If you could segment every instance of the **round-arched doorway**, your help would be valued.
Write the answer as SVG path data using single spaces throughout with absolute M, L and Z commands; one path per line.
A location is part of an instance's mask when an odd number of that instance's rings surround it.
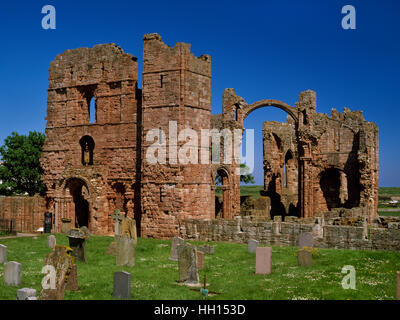
M 66 190 L 68 190 L 69 194 L 72 198 L 74 216 L 73 223 L 74 227 L 79 228 L 85 226 L 89 228 L 90 215 L 89 194 L 89 190 L 85 182 L 78 178 L 70 178 L 66 184 Z

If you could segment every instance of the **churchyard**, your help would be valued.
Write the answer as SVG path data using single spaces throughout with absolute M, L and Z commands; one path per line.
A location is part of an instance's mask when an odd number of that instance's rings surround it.
M 171 240 L 149 239 L 139 238 L 134 250 L 134 266 L 117 266 L 115 255 L 105 254 L 115 238 L 92 235 L 86 243 L 86 262 L 76 260 L 78 290 L 66 290 L 64 300 L 113 300 L 114 272 L 126 271 L 118 281 L 124 281 L 124 275 L 130 273 L 130 299 L 134 300 L 173 299 L 203 300 L 200 290 L 205 274 L 208 292 L 207 300 L 241 300 L 248 299 L 271 300 L 312 300 L 316 299 L 351 300 L 392 300 L 396 298 L 396 271 L 400 269 L 400 252 L 391 252 L 305 248 L 305 254 L 298 258 L 299 247 L 287 246 L 272 246 L 272 256 L 271 273 L 263 274 L 264 267 L 261 260 L 261 275 L 256 269 L 256 256 L 261 252 L 268 253 L 263 244 L 252 243 L 248 244 L 217 242 L 204 242 L 184 241 L 193 245 L 187 247 L 190 256 L 190 249 L 205 244 L 210 245 L 214 252 L 206 253 L 197 258 L 197 269 L 191 271 L 198 274 L 199 286 L 189 286 L 179 282 L 181 274 L 178 268 L 180 262 L 170 258 L 179 256 L 179 250 L 171 253 Z M 35 237 L 0 239 L 0 244 L 7 247 L 6 262 L 15 261 L 21 264 L 21 281 L 19 285 L 7 285 L 4 280 L 5 265 L 0 263 L 0 300 L 16 300 L 17 290 L 23 288 L 34 288 L 38 299 L 42 286 L 42 271 L 46 255 L 52 252 L 53 239 L 48 240 L 49 235 L 44 234 Z M 342 273 L 343 266 L 353 266 L 355 270 L 355 289 L 344 289 L 341 282 L 347 273 Z M 68 237 L 64 234 L 55 234 L 57 245 L 69 245 Z M 306 266 L 309 257 L 313 257 L 311 266 Z M 199 262 L 204 259 L 204 267 L 199 269 Z M 185 266 L 191 268 L 190 264 Z

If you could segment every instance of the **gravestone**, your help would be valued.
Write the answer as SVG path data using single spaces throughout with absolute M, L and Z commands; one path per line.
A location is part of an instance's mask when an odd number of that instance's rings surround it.
M 0 244 L 0 264 L 6 263 L 7 261 L 7 246 Z
M 312 254 L 310 251 L 304 250 L 299 250 L 298 253 L 298 265 L 302 266 L 311 267 L 312 265 Z
M 131 283 L 131 274 L 125 271 L 121 271 L 119 272 L 115 272 L 114 275 L 113 297 L 121 299 L 128 300 L 130 299 L 131 291 L 130 293 Z
M 36 289 L 28 288 L 17 289 L 17 300 L 32 300 L 27 298 L 32 298 L 34 297 L 36 301 Z
M 56 245 L 56 237 L 54 235 L 50 235 L 49 237 L 48 235 L 47 242 L 47 247 L 51 249 L 55 249 L 54 248 Z
M 61 233 L 67 234 L 71 228 L 71 222 L 72 220 L 68 218 L 61 218 Z
M 270 274 L 272 270 L 272 248 L 270 247 L 257 247 L 256 250 L 256 269 L 255 274 Z
M 45 259 L 44 266 L 53 266 L 55 273 L 55 288 L 51 288 L 51 281 L 46 282 L 44 278 L 50 279 L 49 274 L 44 276 L 42 283 L 42 289 L 40 293 L 40 300 L 63 300 L 65 291 L 67 284 L 68 279 L 71 274 L 73 267 L 74 262 L 74 258 L 71 254 L 71 249 L 65 246 L 57 245 L 56 246 L 53 251 L 46 255 Z
M 126 235 L 123 236 L 119 237 L 116 240 L 116 244 L 117 248 L 116 253 L 116 265 L 119 266 L 126 266 L 133 267 L 135 263 L 134 255 L 135 253 L 135 240 L 130 238 Z
M 4 281 L 7 285 L 12 286 L 19 286 L 21 283 L 21 271 L 22 267 L 21 264 L 14 261 L 9 261 L 11 262 L 6 262 L 4 265 Z
M 121 235 L 121 228 L 122 222 L 125 217 L 121 212 L 119 209 L 116 209 L 111 217 L 113 219 L 114 223 L 114 234 L 117 235 Z
M 199 281 L 197 266 L 197 257 L 196 248 L 189 244 L 184 243 L 178 246 L 178 261 L 179 277 L 179 281 L 189 285 L 197 285 Z
M 304 247 L 313 247 L 313 236 L 311 232 L 303 232 L 305 233 L 301 233 L 299 237 L 299 248 L 301 249 Z
M 171 243 L 171 248 L 169 260 L 176 261 L 178 261 L 178 246 L 184 244 L 184 239 L 183 239 L 179 237 L 173 237 Z
M 73 251 L 72 252 L 73 257 L 78 261 L 81 261 L 86 262 L 86 254 L 85 239 L 86 241 L 85 235 L 81 230 L 77 229 L 71 229 L 68 233 L 67 235 L 69 240 L 69 245 Z
M 397 271 L 396 274 L 396 299 L 399 300 L 400 300 L 400 271 Z
M 78 280 L 77 265 L 75 264 L 73 264 L 70 274 L 66 282 L 66 287 L 65 289 L 69 291 L 76 291 L 79 289 L 78 286 Z
M 204 269 L 204 252 L 197 250 L 196 249 L 197 258 L 196 256 L 197 260 L 197 269 L 200 270 Z
M 213 246 L 208 245 L 206 244 L 207 245 L 202 245 L 198 246 L 197 250 L 202 252 L 206 254 L 214 254 L 215 252 L 215 247 Z
M 136 222 L 135 220 L 128 217 L 126 217 L 122 220 L 121 229 L 121 235 L 123 236 L 127 235 L 129 238 L 130 239 L 134 239 L 136 245 L 137 241 L 137 235 Z
M 248 252 L 251 253 L 255 253 L 256 251 L 257 246 L 258 248 L 259 241 L 252 239 L 248 241 Z

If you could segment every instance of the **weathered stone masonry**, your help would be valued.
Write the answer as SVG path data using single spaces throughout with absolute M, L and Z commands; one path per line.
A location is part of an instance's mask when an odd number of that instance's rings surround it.
M 110 215 L 118 208 L 137 220 L 139 234 L 145 237 L 168 238 L 182 234 L 182 225 L 188 219 L 213 220 L 218 213 L 219 218 L 232 219 L 241 215 L 239 163 L 241 159 L 235 158 L 228 164 L 183 164 L 177 161 L 175 151 L 184 145 L 201 146 L 201 141 L 190 141 L 172 136 L 172 131 L 193 130 L 201 137 L 200 129 L 235 129 L 244 130 L 243 121 L 254 110 L 264 107 L 277 107 L 288 113 L 287 124 L 265 123 L 263 135 L 265 180 L 264 191 L 255 208 L 261 216 L 294 216 L 310 218 L 322 212 L 338 208 L 359 208 L 369 223 L 376 217 L 378 178 L 378 131 L 376 125 L 363 119 L 361 112 L 346 110 L 342 113 L 333 110 L 331 117 L 316 112 L 316 93 L 310 90 L 300 93 L 298 103 L 293 107 L 278 100 L 266 99 L 249 104 L 232 89 L 226 89 L 223 95 L 223 113 L 211 116 L 211 58 L 208 54 L 196 57 L 191 53 L 189 44 L 177 43 L 173 48 L 164 44 L 158 34 L 148 34 L 143 37 L 143 51 L 142 90 L 138 84 L 138 60 L 113 44 L 102 44 L 94 47 L 69 50 L 57 56 L 50 66 L 48 96 L 46 138 L 41 163 L 44 171 L 43 180 L 47 188 L 46 209 L 54 214 L 55 232 L 60 231 L 62 218 L 70 218 L 75 226 L 88 226 L 91 232 L 97 234 L 113 234 L 113 222 Z M 158 141 L 168 146 L 166 163 L 150 163 L 145 159 L 149 148 L 157 139 L 147 139 L 149 133 L 158 129 L 166 134 Z M 221 176 L 223 199 L 217 212 L 215 198 L 215 180 L 217 175 Z M 225 160 L 221 147 L 221 161 Z

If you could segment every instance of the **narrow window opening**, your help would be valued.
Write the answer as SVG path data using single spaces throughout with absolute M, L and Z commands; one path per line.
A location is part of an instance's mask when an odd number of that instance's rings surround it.
M 93 96 L 90 100 L 89 107 L 89 123 L 96 123 L 96 108 L 95 99 Z
M 161 75 L 160 76 L 160 87 L 163 88 L 163 77 L 165 76 Z

